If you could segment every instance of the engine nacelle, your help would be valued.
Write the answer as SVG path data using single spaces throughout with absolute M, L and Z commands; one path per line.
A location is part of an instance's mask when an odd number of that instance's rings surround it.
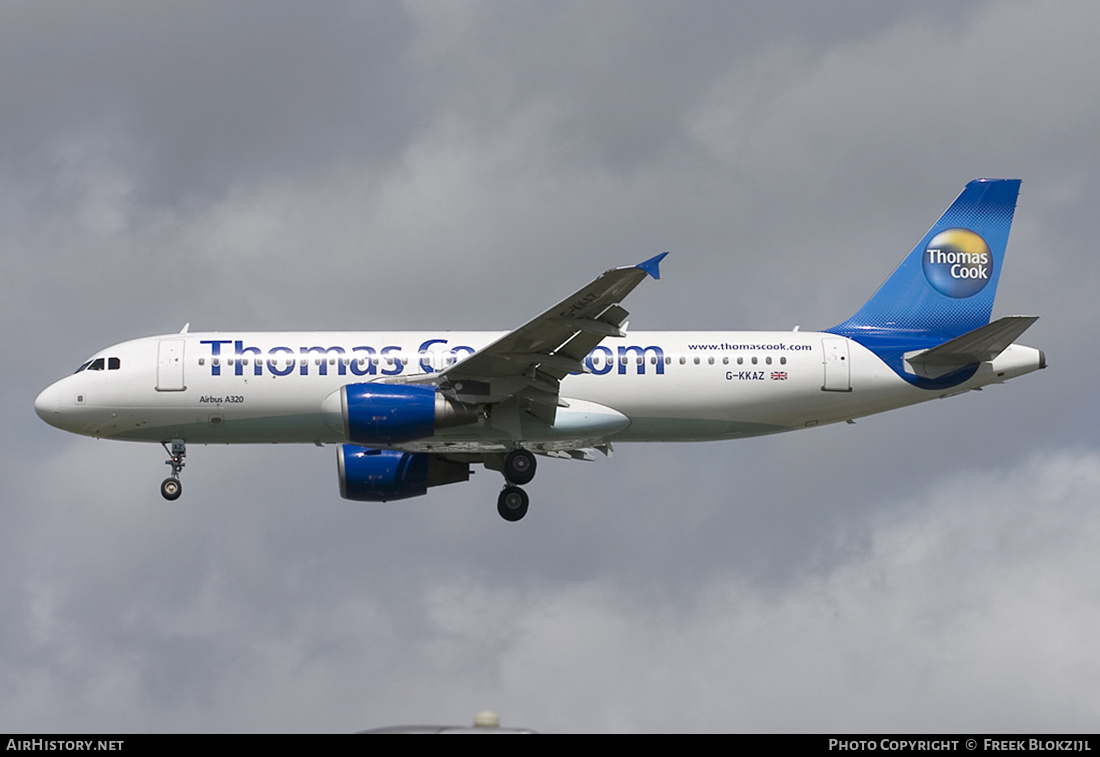
M 383 501 L 403 499 L 424 495 L 429 487 L 469 480 L 469 463 L 459 463 L 442 459 L 433 454 L 374 449 L 344 443 L 338 449 L 338 471 L 341 496 L 346 499 L 360 501 Z
M 445 397 L 430 386 L 403 384 L 357 383 L 344 386 L 325 400 L 324 407 L 334 425 L 341 422 L 345 440 L 359 444 L 394 444 L 432 436 L 437 428 L 461 425 L 475 422 L 478 418 L 477 408 Z

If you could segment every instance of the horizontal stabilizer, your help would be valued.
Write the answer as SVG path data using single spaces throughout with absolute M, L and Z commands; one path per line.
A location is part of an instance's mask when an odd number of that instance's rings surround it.
M 911 373 L 928 378 L 935 378 L 967 366 L 993 360 L 1012 344 L 1019 336 L 1038 320 L 1038 316 L 1007 316 L 959 336 L 933 348 L 906 353 L 903 357 L 905 366 Z

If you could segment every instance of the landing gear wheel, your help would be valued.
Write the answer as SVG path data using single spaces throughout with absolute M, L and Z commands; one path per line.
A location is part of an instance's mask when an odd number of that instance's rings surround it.
M 186 448 L 185 440 L 181 438 L 172 438 L 170 444 L 162 441 L 162 445 L 169 456 L 169 460 L 165 461 L 171 468 L 172 473 L 170 478 L 164 480 L 161 485 L 161 494 L 166 500 L 173 501 L 179 498 L 182 492 L 182 485 L 179 479 L 180 473 L 185 466 Z
M 526 515 L 529 504 L 529 497 L 523 489 L 515 486 L 505 486 L 498 498 L 498 513 L 506 520 L 512 522 L 518 521 Z
M 525 449 L 514 449 L 505 456 L 503 471 L 505 477 L 509 483 L 522 486 L 528 484 L 534 477 L 536 470 L 536 459 L 533 453 Z
M 182 486 L 180 480 L 173 478 L 168 478 L 163 481 L 161 485 L 161 493 L 165 500 L 173 501 L 179 498 L 182 492 Z

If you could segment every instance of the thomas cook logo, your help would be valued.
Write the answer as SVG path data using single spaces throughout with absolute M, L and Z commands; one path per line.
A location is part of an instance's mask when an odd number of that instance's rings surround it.
M 928 282 L 940 293 L 953 298 L 965 298 L 976 294 L 985 288 L 993 274 L 993 257 L 985 240 L 973 231 L 961 228 L 952 228 L 939 233 L 932 238 L 926 247 L 923 258 L 923 269 Z

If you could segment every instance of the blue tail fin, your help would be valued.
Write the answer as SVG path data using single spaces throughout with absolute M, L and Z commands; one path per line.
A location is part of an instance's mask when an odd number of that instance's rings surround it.
M 828 331 L 849 337 L 880 354 L 904 347 L 909 349 L 926 347 L 941 343 L 987 324 L 990 317 L 1021 181 L 1017 179 L 978 179 L 968 183 L 960 195 L 906 257 L 896 270 L 856 314 Z

